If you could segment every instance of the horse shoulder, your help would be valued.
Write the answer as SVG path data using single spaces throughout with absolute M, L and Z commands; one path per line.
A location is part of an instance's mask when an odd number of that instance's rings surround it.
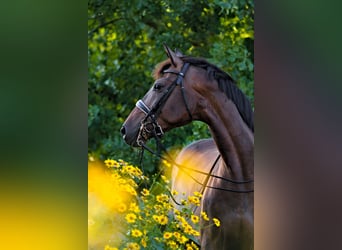
M 196 171 L 200 171 L 205 173 L 209 172 L 212 165 L 219 153 L 214 140 L 210 138 L 211 139 L 204 139 L 196 141 L 190 144 L 186 147 L 181 150 L 176 159 L 176 161 L 181 167 L 173 165 L 172 170 L 171 179 L 172 189 L 184 194 L 186 196 L 192 195 L 196 191 L 200 192 L 202 185 L 198 184 L 203 182 L 207 175 L 196 172 Z

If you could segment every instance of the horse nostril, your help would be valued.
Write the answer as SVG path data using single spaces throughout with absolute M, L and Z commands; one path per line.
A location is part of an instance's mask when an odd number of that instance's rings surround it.
M 125 128 L 123 125 L 120 130 L 120 131 L 123 137 L 124 135 L 125 137 L 126 132 Z

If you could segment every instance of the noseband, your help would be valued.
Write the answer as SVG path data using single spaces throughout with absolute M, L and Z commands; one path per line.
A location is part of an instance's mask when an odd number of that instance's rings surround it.
M 164 133 L 161 127 L 157 121 L 157 117 L 161 112 L 161 110 L 165 104 L 167 100 L 175 88 L 176 86 L 180 86 L 182 95 L 185 105 L 185 106 L 191 121 L 192 117 L 185 95 L 183 81 L 185 75 L 190 65 L 189 63 L 184 63 L 182 67 L 180 73 L 172 70 L 164 70 L 163 73 L 169 73 L 177 75 L 177 77 L 166 90 L 164 94 L 152 108 L 149 108 L 141 99 L 137 101 L 136 106 L 138 108 L 144 113 L 146 114 L 145 118 L 141 122 L 139 133 L 137 139 L 137 145 L 142 146 L 144 142 L 147 138 L 148 134 L 152 134 L 155 138 L 156 137 L 160 138 Z

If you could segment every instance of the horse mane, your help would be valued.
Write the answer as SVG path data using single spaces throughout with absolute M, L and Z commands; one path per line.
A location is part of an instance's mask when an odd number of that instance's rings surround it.
M 208 78 L 211 80 L 216 80 L 218 84 L 219 89 L 224 92 L 227 96 L 236 106 L 240 115 L 249 128 L 254 132 L 254 116 L 252 108 L 250 101 L 247 97 L 237 86 L 235 82 L 231 76 L 216 66 L 210 63 L 206 59 L 187 56 L 182 56 L 181 59 L 185 62 L 189 63 L 194 66 L 206 70 Z M 171 63 L 169 59 L 168 59 L 156 65 L 152 75 L 156 79 L 161 77 L 163 71 L 169 67 L 170 67 Z

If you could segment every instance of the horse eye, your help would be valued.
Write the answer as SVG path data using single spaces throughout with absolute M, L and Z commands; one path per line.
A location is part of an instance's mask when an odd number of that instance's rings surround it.
M 159 83 L 155 83 L 153 87 L 154 90 L 160 90 L 163 86 Z

